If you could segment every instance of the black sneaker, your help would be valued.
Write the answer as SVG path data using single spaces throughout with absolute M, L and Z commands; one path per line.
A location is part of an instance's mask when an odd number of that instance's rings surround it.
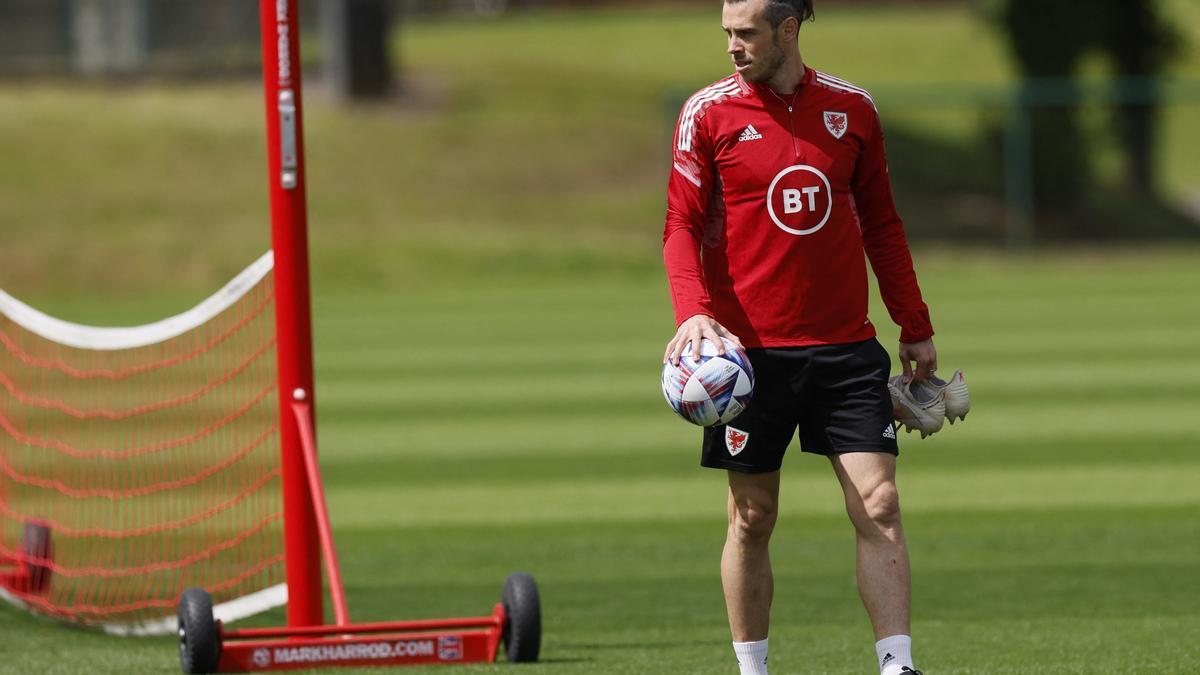
M 908 667 L 902 667 L 901 673 L 911 673 L 914 675 L 922 675 L 921 671 L 914 670 Z

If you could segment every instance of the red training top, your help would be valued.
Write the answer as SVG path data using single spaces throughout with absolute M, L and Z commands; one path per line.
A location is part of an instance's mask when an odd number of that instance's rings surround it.
M 750 347 L 794 346 L 849 343 L 869 339 L 876 333 L 867 315 L 868 288 L 864 250 L 879 281 L 880 290 L 891 317 L 901 327 L 901 342 L 917 342 L 933 336 L 933 328 L 916 279 L 903 225 L 894 207 L 879 116 L 867 91 L 809 68 L 793 95 L 779 95 L 764 84 L 747 82 L 735 74 L 697 92 L 684 106 L 676 129 L 664 235 L 664 256 L 678 325 L 697 313 L 712 316 Z

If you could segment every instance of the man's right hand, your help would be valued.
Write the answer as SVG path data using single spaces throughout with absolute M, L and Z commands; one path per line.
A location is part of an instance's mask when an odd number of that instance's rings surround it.
M 680 357 L 690 343 L 693 352 L 698 355 L 701 339 L 707 339 L 716 346 L 719 354 L 725 354 L 724 343 L 719 338 L 723 337 L 736 344 L 739 348 L 743 348 L 739 338 L 731 333 L 712 317 L 707 315 L 699 314 L 691 317 L 683 322 L 679 327 L 676 334 L 667 344 L 663 359 L 664 363 L 669 362 L 674 365 L 678 365 Z

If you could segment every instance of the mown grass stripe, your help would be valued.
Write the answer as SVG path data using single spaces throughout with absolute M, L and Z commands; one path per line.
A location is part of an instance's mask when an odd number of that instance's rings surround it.
M 697 513 L 723 514 L 723 475 L 698 471 L 696 476 L 549 481 L 512 479 L 506 485 L 463 485 L 451 491 L 440 485 L 403 484 L 403 476 L 391 486 L 342 488 L 335 483 L 328 490 L 334 523 L 351 527 L 384 524 L 401 527 L 411 524 L 504 524 L 508 523 L 621 521 L 630 523 L 694 518 Z M 1134 507 L 1200 505 L 1200 493 L 1193 488 L 1200 479 L 1200 463 L 1182 466 L 1170 465 L 1012 468 L 973 473 L 930 469 L 904 472 L 899 481 L 904 509 L 909 514 L 1003 510 L 1030 510 L 1105 506 L 1117 503 Z M 838 513 L 843 509 L 839 488 L 826 466 L 819 471 L 789 473 L 783 481 L 786 496 L 781 503 L 782 517 Z

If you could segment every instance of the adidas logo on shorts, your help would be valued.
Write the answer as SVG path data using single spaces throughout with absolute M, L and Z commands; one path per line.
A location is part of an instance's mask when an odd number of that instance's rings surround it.
M 892 424 L 888 424 L 885 428 L 882 435 L 884 439 L 885 438 L 895 440 L 896 438 L 895 430 Z

